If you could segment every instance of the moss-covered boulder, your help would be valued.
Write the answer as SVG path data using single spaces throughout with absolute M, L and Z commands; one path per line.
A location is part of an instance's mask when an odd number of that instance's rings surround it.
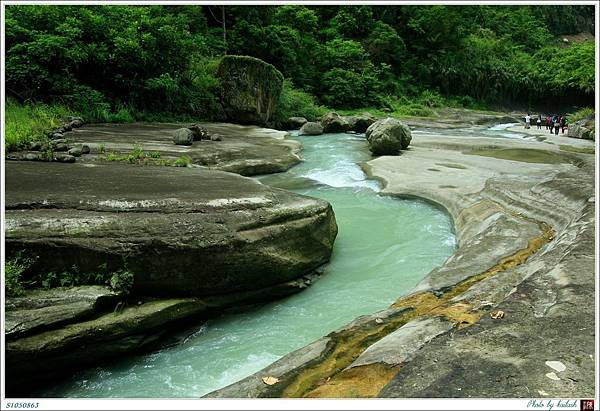
M 412 137 L 409 127 L 404 124 L 399 120 L 394 118 L 388 117 L 377 121 L 367 128 L 366 135 L 369 146 L 369 150 L 375 155 L 398 155 L 400 151 L 406 149 L 410 144 Z
M 283 75 L 273 66 L 259 59 L 247 56 L 224 56 L 219 65 L 217 75 L 221 84 L 221 102 L 225 113 L 229 121 L 242 124 L 266 124 L 272 116 L 283 87 Z

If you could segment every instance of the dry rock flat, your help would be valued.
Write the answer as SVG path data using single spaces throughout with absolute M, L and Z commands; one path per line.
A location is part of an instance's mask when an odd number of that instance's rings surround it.
M 160 152 L 160 159 L 174 161 L 183 156 L 189 156 L 192 164 L 218 170 L 231 172 L 247 176 L 281 172 L 300 162 L 300 157 L 296 154 L 300 149 L 300 144 L 294 140 L 284 139 L 287 132 L 253 126 L 247 126 L 225 123 L 196 123 L 206 128 L 211 135 L 220 138 L 220 141 L 206 140 L 196 141 L 190 146 L 174 145 L 173 140 L 174 132 L 186 124 L 153 123 L 133 123 L 131 124 L 97 124 L 84 126 L 65 134 L 71 144 L 87 144 L 91 149 L 91 154 L 80 158 L 81 162 L 102 162 L 110 152 L 120 157 L 131 153 L 136 146 L 148 153 Z

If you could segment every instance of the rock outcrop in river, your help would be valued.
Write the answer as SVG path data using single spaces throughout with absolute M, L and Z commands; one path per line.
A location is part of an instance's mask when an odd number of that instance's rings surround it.
M 297 278 L 308 273 L 328 260 L 337 230 L 332 210 L 329 204 L 323 201 L 268 187 L 252 180 L 228 173 L 195 169 L 140 167 L 112 164 L 92 167 L 22 162 L 6 164 L 6 250 L 8 258 L 19 252 L 38 257 L 32 271 L 61 272 L 67 267 L 77 266 L 80 272 L 97 272 L 99 266 L 106 263 L 111 271 L 125 269 L 134 274 L 133 293 L 159 296 L 204 296 L 260 289 Z
M 376 121 L 366 129 L 366 135 L 370 151 L 375 155 L 397 155 L 400 151 L 407 148 L 412 138 L 411 133 L 409 128 L 399 120 L 391 117 Z
M 10 395 L 24 395 L 38 383 L 121 354 L 151 347 L 177 322 L 228 307 L 267 301 L 302 290 L 309 285 L 320 267 L 329 260 L 337 230 L 333 209 L 327 202 L 262 185 L 257 181 L 234 174 L 197 168 L 147 167 L 118 164 L 85 164 L 65 165 L 53 163 L 9 162 L 6 166 L 6 251 L 9 260 L 18 255 L 31 257 L 34 262 L 24 274 L 26 282 L 32 275 L 73 270 L 78 275 L 95 274 L 101 270 L 126 271 L 134 276 L 130 295 L 125 297 L 102 287 L 82 287 L 58 290 L 29 292 L 21 298 L 7 300 L 7 371 Z
M 267 123 L 275 110 L 283 85 L 283 75 L 273 66 L 257 58 L 246 56 L 238 56 L 226 55 L 221 60 L 217 72 L 221 85 L 221 101 L 225 114 L 230 121 L 241 124 L 258 124 L 263 125 Z

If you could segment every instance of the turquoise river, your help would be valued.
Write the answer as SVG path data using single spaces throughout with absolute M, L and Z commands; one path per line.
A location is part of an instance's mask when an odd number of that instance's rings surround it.
M 449 216 L 441 210 L 425 202 L 412 199 L 402 199 L 379 195 L 380 186 L 377 182 L 367 179 L 358 164 L 371 158 L 363 135 L 339 134 L 299 137 L 294 135 L 303 145 L 302 154 L 304 161 L 287 172 L 258 178 L 264 183 L 327 200 L 333 205 L 339 229 L 332 258 L 323 276 L 310 287 L 297 294 L 241 313 L 229 314 L 208 321 L 194 329 L 181 343 L 147 354 L 134 356 L 74 374 L 71 378 L 38 394 L 44 397 L 198 397 L 239 380 L 259 370 L 288 353 L 309 343 L 362 315 L 384 309 L 400 296 L 408 292 L 433 268 L 441 265 L 456 249 L 455 237 Z

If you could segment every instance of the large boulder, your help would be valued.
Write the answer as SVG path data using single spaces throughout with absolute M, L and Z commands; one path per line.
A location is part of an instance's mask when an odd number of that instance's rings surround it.
M 302 277 L 329 260 L 337 230 L 333 210 L 327 202 L 267 186 L 235 174 L 197 168 L 182 169 L 165 167 L 158 173 L 155 167 L 134 167 L 122 164 L 98 164 L 94 167 L 77 164 L 69 168 L 53 163 L 31 162 L 6 162 L 6 226 L 5 236 L 6 255 L 9 260 L 19 253 L 35 258 L 35 262 L 25 274 L 24 282 L 36 274 L 68 271 L 75 265 L 79 273 L 97 273 L 104 264 L 109 273 L 124 270 L 133 274 L 132 294 L 140 295 L 177 297 L 184 296 L 203 297 L 238 292 L 259 290 Z
M 266 124 L 272 116 L 283 87 L 283 75 L 273 66 L 257 58 L 245 56 L 233 56 L 229 55 L 222 58 L 218 68 L 217 74 L 221 84 L 221 102 L 225 113 L 229 121 L 241 124 Z
M 589 118 L 580 120 L 568 125 L 568 137 L 582 139 L 595 140 L 595 132 L 594 134 L 595 127 L 593 117 Z
M 298 134 L 301 135 L 319 135 L 323 134 L 323 128 L 321 124 L 316 122 L 306 122 L 300 129 Z
M 173 141 L 175 145 L 184 145 L 189 146 L 193 144 L 194 138 L 194 132 L 188 128 L 178 128 L 173 134 Z
M 409 127 L 403 124 L 400 120 L 390 117 L 376 121 L 366 131 L 366 135 L 369 145 L 370 151 L 375 155 L 398 155 L 401 150 L 407 148 L 412 138 Z
M 363 114 L 343 117 L 348 124 L 348 131 L 353 131 L 359 133 L 365 133 L 368 127 L 374 123 L 376 119 L 372 114 L 368 113 L 361 113 Z
M 345 118 L 334 112 L 330 112 L 322 116 L 321 120 L 321 124 L 323 127 L 323 133 L 339 133 L 347 131 L 349 128 L 349 126 L 345 119 Z
M 286 129 L 291 130 L 295 130 L 299 129 L 305 124 L 308 122 L 306 118 L 302 117 L 291 117 L 287 119 L 287 120 L 284 124 Z

